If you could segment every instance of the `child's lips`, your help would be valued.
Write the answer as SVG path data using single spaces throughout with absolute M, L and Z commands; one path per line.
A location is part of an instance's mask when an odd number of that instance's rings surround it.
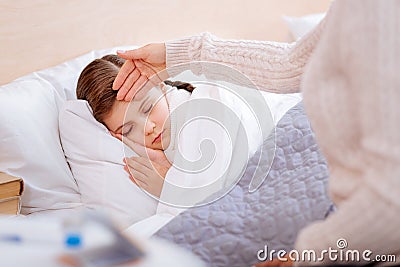
M 162 133 L 165 131 L 160 132 L 160 134 L 153 140 L 152 144 L 157 143 L 161 140 Z

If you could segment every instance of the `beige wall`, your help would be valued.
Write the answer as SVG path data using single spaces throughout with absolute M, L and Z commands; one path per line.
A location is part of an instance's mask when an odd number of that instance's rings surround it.
M 105 48 L 120 45 L 144 44 L 150 42 L 168 40 L 205 31 L 209 31 L 221 37 L 227 38 L 287 41 L 288 32 L 280 17 L 284 14 L 294 16 L 326 11 L 331 0 L 189 0 L 66 0 L 0 0 L 0 29 L 1 73 L 0 84 L 6 83 L 20 76 L 36 70 L 55 65 L 91 50 Z

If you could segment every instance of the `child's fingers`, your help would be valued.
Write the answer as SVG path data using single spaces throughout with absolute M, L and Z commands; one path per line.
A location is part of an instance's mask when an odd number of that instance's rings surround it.
M 142 175 L 147 176 L 148 172 L 148 170 L 150 170 L 152 169 L 151 164 L 149 167 L 149 164 L 144 164 L 136 160 L 139 157 L 133 157 L 131 158 L 125 158 L 124 161 L 128 166 L 128 167 L 137 171 L 141 173 Z
M 124 169 L 128 174 L 130 177 L 132 175 L 128 166 L 126 165 L 124 165 Z
M 148 178 L 150 179 L 150 177 L 154 177 L 154 174 L 156 174 L 160 177 L 164 179 L 167 169 L 158 163 L 154 161 L 152 161 L 146 158 L 140 157 L 136 157 L 132 159 L 140 164 L 147 167 L 147 169 L 143 169 L 143 171 Z
M 129 175 L 133 175 L 135 172 L 136 176 L 135 179 L 143 180 L 144 182 L 146 179 L 146 175 L 143 173 L 144 172 L 134 168 L 133 166 L 129 165 L 129 164 L 124 158 L 124 163 L 127 165 L 124 165 L 124 169 Z M 141 167 L 145 168 L 144 166 Z
M 137 185 L 139 187 L 144 189 L 145 191 L 146 189 L 147 188 L 148 188 L 147 184 L 144 184 L 146 183 L 139 181 L 141 180 L 136 180 L 131 174 L 129 177 L 131 181 Z
M 131 181 L 132 180 L 135 180 L 135 184 L 141 188 L 145 190 L 147 190 L 149 187 L 147 183 L 140 180 L 136 179 L 132 176 L 130 176 Z
M 129 171 L 128 171 L 130 175 L 135 180 L 137 184 L 148 184 L 147 179 L 147 177 L 142 173 L 134 169 L 128 167 L 129 169 Z
M 148 158 L 144 157 L 133 157 L 129 160 L 132 160 L 142 165 L 147 167 L 149 169 L 154 169 L 154 166 L 152 162 Z
M 163 154 L 164 152 L 151 149 L 147 149 L 147 153 L 146 157 L 152 161 L 155 161 L 159 160 L 161 153 Z
M 164 153 L 150 148 L 147 148 L 140 144 L 130 140 L 130 139 L 126 137 L 122 137 L 122 135 L 118 134 L 115 135 L 119 135 L 122 140 L 123 143 L 129 147 L 140 157 L 147 158 L 151 160 L 156 161 L 159 157 L 159 153 Z
M 135 179 L 132 175 L 128 167 L 126 166 L 128 165 L 124 165 L 124 170 L 128 173 L 130 180 L 138 186 L 140 186 L 140 184 L 138 183 L 142 183 L 140 181 Z
M 145 169 L 142 170 L 146 172 L 150 171 L 155 172 L 158 174 L 160 173 L 158 171 L 161 166 L 160 164 L 155 161 L 153 161 L 147 158 L 141 157 L 132 157 L 131 160 L 135 161 L 143 166 L 147 167 L 147 170 Z
M 130 180 L 139 187 L 148 192 L 149 188 L 149 186 L 145 179 L 140 179 L 144 177 L 139 173 L 134 170 L 130 171 L 128 167 L 126 166 L 124 166 L 125 171 L 127 171 L 129 175 Z
M 139 186 L 139 183 L 135 180 L 133 176 L 129 174 L 129 177 L 132 182 L 138 186 Z
M 122 137 L 122 135 L 121 134 L 122 141 L 124 144 L 131 148 L 134 152 L 140 156 L 142 156 L 146 155 L 146 148 L 143 146 L 133 141 L 126 137 Z
M 157 161 L 160 157 L 162 153 L 162 155 L 165 153 L 159 150 L 156 150 L 149 148 L 144 147 L 143 151 L 140 151 L 143 153 L 139 156 L 141 157 L 152 161 Z

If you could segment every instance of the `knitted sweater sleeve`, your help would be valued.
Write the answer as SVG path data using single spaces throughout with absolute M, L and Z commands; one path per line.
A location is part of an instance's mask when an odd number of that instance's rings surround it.
M 166 43 L 166 62 L 167 68 L 180 64 L 196 61 L 206 61 L 216 63 L 221 63 L 235 69 L 246 76 L 261 90 L 277 93 L 290 93 L 299 92 L 301 79 L 304 69 L 319 39 L 321 33 L 324 27 L 324 20 L 315 29 L 298 41 L 293 43 L 281 43 L 269 41 L 233 40 L 227 40 L 221 39 L 207 32 L 197 35 L 167 42 Z

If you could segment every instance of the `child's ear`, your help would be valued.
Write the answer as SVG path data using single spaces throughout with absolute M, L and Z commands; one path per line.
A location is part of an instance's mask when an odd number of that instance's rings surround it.
M 121 142 L 122 140 L 122 135 L 117 133 L 112 132 L 114 131 L 109 130 L 109 133 L 114 137 L 120 140 Z
M 158 85 L 162 91 L 165 92 L 166 88 L 166 86 L 164 82 L 162 82 Z
M 165 82 L 162 82 L 158 85 L 160 89 L 164 96 L 166 96 L 167 91 L 166 84 L 163 83 Z

